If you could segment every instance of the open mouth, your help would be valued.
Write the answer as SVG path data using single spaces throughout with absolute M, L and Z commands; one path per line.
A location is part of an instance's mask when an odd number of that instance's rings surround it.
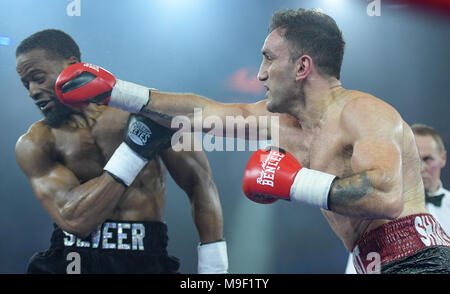
M 39 101 L 35 103 L 40 109 L 41 111 L 45 111 L 49 109 L 49 108 L 52 104 L 52 100 L 47 100 L 43 101 Z
M 43 101 L 36 103 L 37 106 L 42 110 L 49 102 L 50 101 Z

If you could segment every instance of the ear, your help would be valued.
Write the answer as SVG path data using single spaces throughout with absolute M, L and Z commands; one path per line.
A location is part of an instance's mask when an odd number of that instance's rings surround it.
M 75 64 L 80 62 L 80 60 L 78 60 L 78 58 L 74 56 L 71 56 L 70 58 L 64 61 L 64 68 L 70 65 Z
M 311 72 L 313 67 L 312 58 L 308 55 L 302 55 L 302 56 L 298 58 L 295 62 L 296 77 L 296 81 L 304 80 L 305 79 L 309 76 Z

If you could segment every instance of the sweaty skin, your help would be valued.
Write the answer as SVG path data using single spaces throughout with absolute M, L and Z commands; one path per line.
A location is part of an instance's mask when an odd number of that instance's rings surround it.
M 423 192 L 423 186 L 420 175 L 420 163 L 412 131 L 395 110 L 380 99 L 361 92 L 340 88 L 330 93 L 333 103 L 318 125 L 311 129 L 303 128 L 298 120 L 290 115 L 269 113 L 266 109 L 267 100 L 252 104 L 224 104 L 213 102 L 198 96 L 191 100 L 193 94 L 165 94 L 161 92 L 152 93 L 152 101 L 162 99 L 166 105 L 170 99 L 177 101 L 173 106 L 176 110 L 180 103 L 186 105 L 193 101 L 203 101 L 195 104 L 195 108 L 204 103 L 204 113 L 222 114 L 225 123 L 225 115 L 259 116 L 263 115 L 272 116 L 276 115 L 279 119 L 279 135 L 279 146 L 288 151 L 305 167 L 335 175 L 339 178 L 333 185 L 329 198 L 329 210 L 322 210 L 330 225 L 343 242 L 348 250 L 352 250 L 355 243 L 364 233 L 396 218 L 418 213 L 426 213 Z M 158 109 L 151 109 L 152 113 L 165 111 Z M 153 117 L 149 112 L 144 110 L 143 113 Z M 366 114 L 370 108 L 371 115 Z
M 290 57 L 287 41 L 282 37 L 283 31 L 275 30 L 267 37 L 262 50 L 263 58 L 258 77 L 263 82 L 267 91 L 266 100 L 251 104 L 225 104 L 192 94 L 175 94 L 151 91 L 151 100 L 141 113 L 162 123 L 169 124 L 170 118 L 176 115 L 186 115 L 193 118 L 193 108 L 201 108 L 205 119 L 208 115 L 220 116 L 225 124 L 225 116 L 278 116 L 279 146 L 290 152 L 305 167 L 335 175 L 339 178 L 334 181 L 328 197 L 328 210 L 322 210 L 330 225 L 343 242 L 346 248 L 351 251 L 357 241 L 364 233 L 396 218 L 419 213 L 426 213 L 423 188 L 420 172 L 420 162 L 412 131 L 395 109 L 380 99 L 366 93 L 344 89 L 336 78 L 324 77 L 317 72 L 311 58 L 305 55 L 293 62 Z M 267 130 L 270 135 L 271 126 Z
M 29 179 L 36 197 L 47 211 L 58 226 L 70 233 L 85 237 L 107 219 L 130 221 L 162 221 L 165 206 L 166 178 L 166 167 L 174 180 L 186 193 L 190 200 L 193 217 L 202 243 L 212 242 L 222 239 L 222 216 L 220 203 L 207 158 L 203 152 L 174 152 L 171 148 L 160 151 L 159 156 L 149 162 L 140 173 L 131 186 L 127 188 L 113 179 L 103 168 L 117 147 L 121 144 L 129 113 L 117 109 L 91 104 L 86 108 L 80 109 L 69 116 L 61 126 L 51 127 L 42 120 L 35 123 L 16 143 L 16 157 L 19 165 Z M 57 111 L 55 107 L 54 85 L 58 75 L 72 60 L 62 61 L 50 57 L 41 49 L 36 49 L 17 57 L 17 70 L 32 99 L 39 105 L 44 105 L 42 111 L 47 112 Z

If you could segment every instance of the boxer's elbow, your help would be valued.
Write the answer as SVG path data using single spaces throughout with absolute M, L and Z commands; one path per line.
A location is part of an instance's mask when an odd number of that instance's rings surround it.
M 83 226 L 77 223 L 72 222 L 74 221 L 69 222 L 65 221 L 63 225 L 60 225 L 60 228 L 66 232 L 76 236 L 82 239 L 88 237 L 92 231 L 85 226 Z
M 397 218 L 402 213 L 403 209 L 402 183 L 401 179 L 401 175 L 396 173 L 383 171 L 377 175 L 379 176 L 374 178 L 372 183 L 376 194 L 377 194 L 375 206 L 376 205 L 380 206 L 381 218 L 392 220 Z
M 392 181 L 385 181 L 384 185 L 377 191 L 379 196 L 377 200 L 378 204 L 381 209 L 381 213 L 383 218 L 391 220 L 395 219 L 400 216 L 403 210 L 403 205 L 402 186 L 399 182 L 391 180 Z
M 87 220 L 83 217 L 79 215 L 75 215 L 71 209 L 67 207 L 65 207 L 60 210 L 60 214 L 62 218 L 63 222 L 60 226 L 63 230 L 78 237 L 83 238 L 87 237 L 94 230 L 88 224 Z
M 382 200 L 381 203 L 382 211 L 383 218 L 391 220 L 395 219 L 399 217 L 403 210 L 403 199 L 401 194 L 391 193 L 389 193 L 384 195 Z

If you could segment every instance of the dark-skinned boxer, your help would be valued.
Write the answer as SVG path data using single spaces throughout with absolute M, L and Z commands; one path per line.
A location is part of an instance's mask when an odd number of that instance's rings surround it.
M 56 224 L 49 250 L 35 254 L 29 262 L 28 273 L 65 273 L 69 264 L 68 255 L 72 252 L 80 253 L 81 273 L 173 273 L 178 271 L 179 261 L 167 253 L 167 227 L 163 220 L 165 202 L 166 169 L 189 197 L 194 221 L 199 234 L 198 257 L 198 273 L 226 273 L 228 269 L 226 246 L 222 233 L 223 229 L 221 205 L 206 156 L 203 152 L 174 152 L 170 147 L 170 139 L 172 132 L 141 116 L 130 116 L 128 112 L 87 102 L 83 107 L 70 108 L 60 103 L 56 96 L 54 88 L 57 77 L 66 67 L 80 62 L 81 58 L 78 46 L 68 34 L 57 30 L 44 30 L 27 38 L 16 48 L 17 71 L 32 100 L 44 114 L 45 119 L 37 122 L 17 141 L 16 155 L 19 165 L 29 179 L 35 195 Z M 75 88 L 80 85 L 71 84 Z

